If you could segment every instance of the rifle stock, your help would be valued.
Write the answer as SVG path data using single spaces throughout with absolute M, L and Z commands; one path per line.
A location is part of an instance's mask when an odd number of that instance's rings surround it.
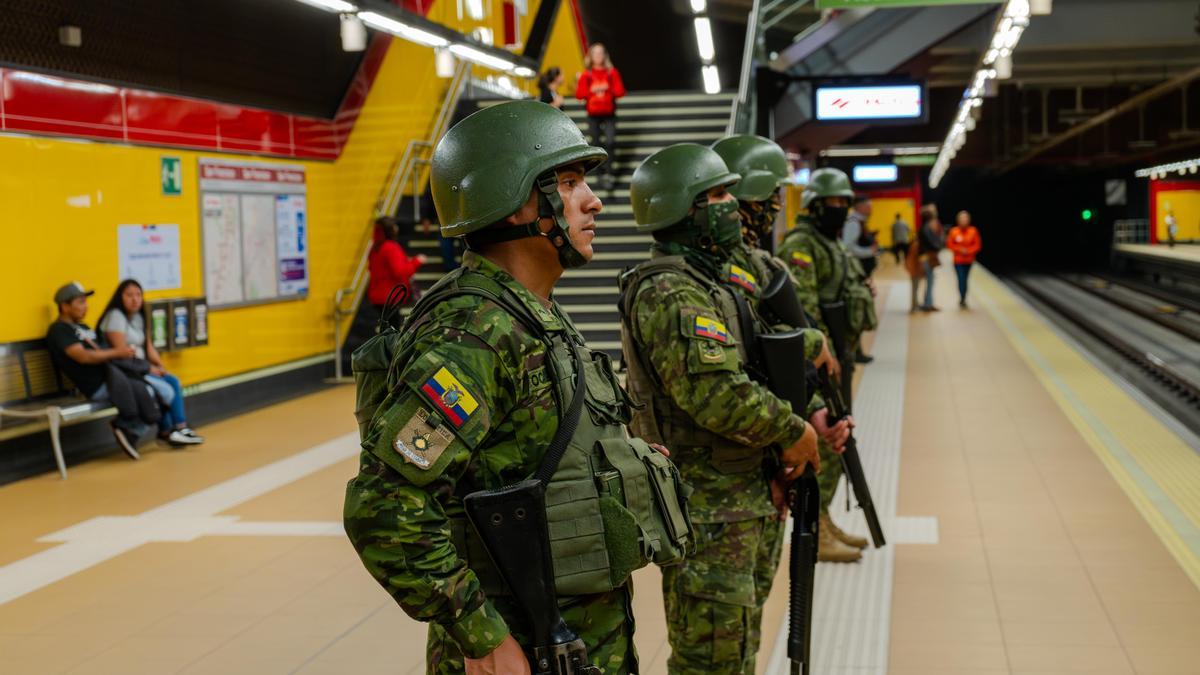
M 855 439 L 851 434 L 841 456 L 846 475 L 859 506 L 863 510 L 873 543 L 876 548 L 886 545 L 884 534 L 868 486 Z M 821 393 L 830 412 L 830 424 L 834 424 L 847 417 L 849 413 L 839 388 L 834 385 L 826 369 L 822 368 L 817 375 Z

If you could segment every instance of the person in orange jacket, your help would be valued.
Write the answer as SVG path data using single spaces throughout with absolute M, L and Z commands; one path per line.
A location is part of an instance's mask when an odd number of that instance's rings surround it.
M 977 228 L 972 225 L 970 213 L 964 210 L 957 213 L 956 224 L 950 231 L 947 240 L 947 246 L 953 253 L 960 297 L 960 308 L 967 308 L 966 299 L 968 285 L 968 275 L 977 255 L 981 248 L 981 239 Z
M 626 91 L 619 72 L 613 65 L 606 48 L 601 42 L 591 44 L 584 62 L 584 69 L 579 78 L 576 89 L 576 96 L 579 100 L 584 101 L 593 145 L 602 147 L 608 154 L 608 159 L 602 166 L 604 174 L 601 180 L 603 189 L 611 190 L 615 181 L 613 174 L 613 164 L 615 160 L 616 114 L 616 101 L 625 95 Z

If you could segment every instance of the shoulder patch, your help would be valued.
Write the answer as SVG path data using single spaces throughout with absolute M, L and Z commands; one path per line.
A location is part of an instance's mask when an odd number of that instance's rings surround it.
M 736 265 L 731 265 L 730 268 L 728 280 L 733 283 L 738 285 L 751 292 L 756 292 L 758 288 L 757 280 L 753 274 Z
M 813 262 L 812 256 L 801 251 L 794 251 L 791 255 L 791 264 L 804 268 L 807 268 L 811 266 Z
M 456 428 L 460 428 L 468 421 L 479 405 L 474 397 L 446 367 L 440 367 L 421 387 L 421 391 L 428 399 Z
M 423 470 L 430 469 L 450 444 L 455 436 L 442 425 L 435 426 L 430 421 L 429 412 L 424 408 L 418 408 L 413 415 L 405 424 L 392 442 L 393 449 L 406 461 Z
M 702 316 L 696 316 L 694 324 L 694 334 L 699 337 L 709 338 L 722 343 L 728 342 L 729 338 L 728 332 L 725 325 L 721 322 L 713 318 Z

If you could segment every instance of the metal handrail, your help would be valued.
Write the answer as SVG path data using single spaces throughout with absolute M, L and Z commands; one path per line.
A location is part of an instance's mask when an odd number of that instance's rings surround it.
M 372 220 L 395 213 L 406 187 L 411 184 L 414 203 L 414 216 L 419 215 L 420 184 L 425 168 L 430 165 L 429 155 L 439 139 L 448 129 L 471 69 L 471 63 L 460 59 L 448 86 L 428 138 L 410 141 L 393 167 L 390 178 L 385 184 L 377 201 Z M 350 284 L 335 291 L 333 299 L 333 327 L 335 350 L 335 380 L 345 380 L 341 358 L 349 326 L 343 327 L 344 319 L 355 315 L 365 293 L 369 277 L 368 262 L 373 240 L 368 236 L 357 263 Z
M 747 23 L 746 37 L 743 49 L 742 62 L 738 90 L 731 108 L 730 117 L 726 130 L 726 136 L 739 132 L 738 125 L 739 118 L 747 103 L 749 84 L 754 51 L 757 39 L 758 26 L 760 11 L 760 0 L 753 0 L 749 13 Z

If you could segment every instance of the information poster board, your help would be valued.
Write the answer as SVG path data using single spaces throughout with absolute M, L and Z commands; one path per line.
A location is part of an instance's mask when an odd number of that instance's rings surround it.
M 205 292 L 211 309 L 303 297 L 307 294 L 309 280 L 307 234 L 306 175 L 303 166 L 202 158 L 199 165 L 204 259 Z
M 177 289 L 181 287 L 179 226 L 175 224 L 118 224 L 118 277 L 122 279 L 135 278 L 146 291 Z

